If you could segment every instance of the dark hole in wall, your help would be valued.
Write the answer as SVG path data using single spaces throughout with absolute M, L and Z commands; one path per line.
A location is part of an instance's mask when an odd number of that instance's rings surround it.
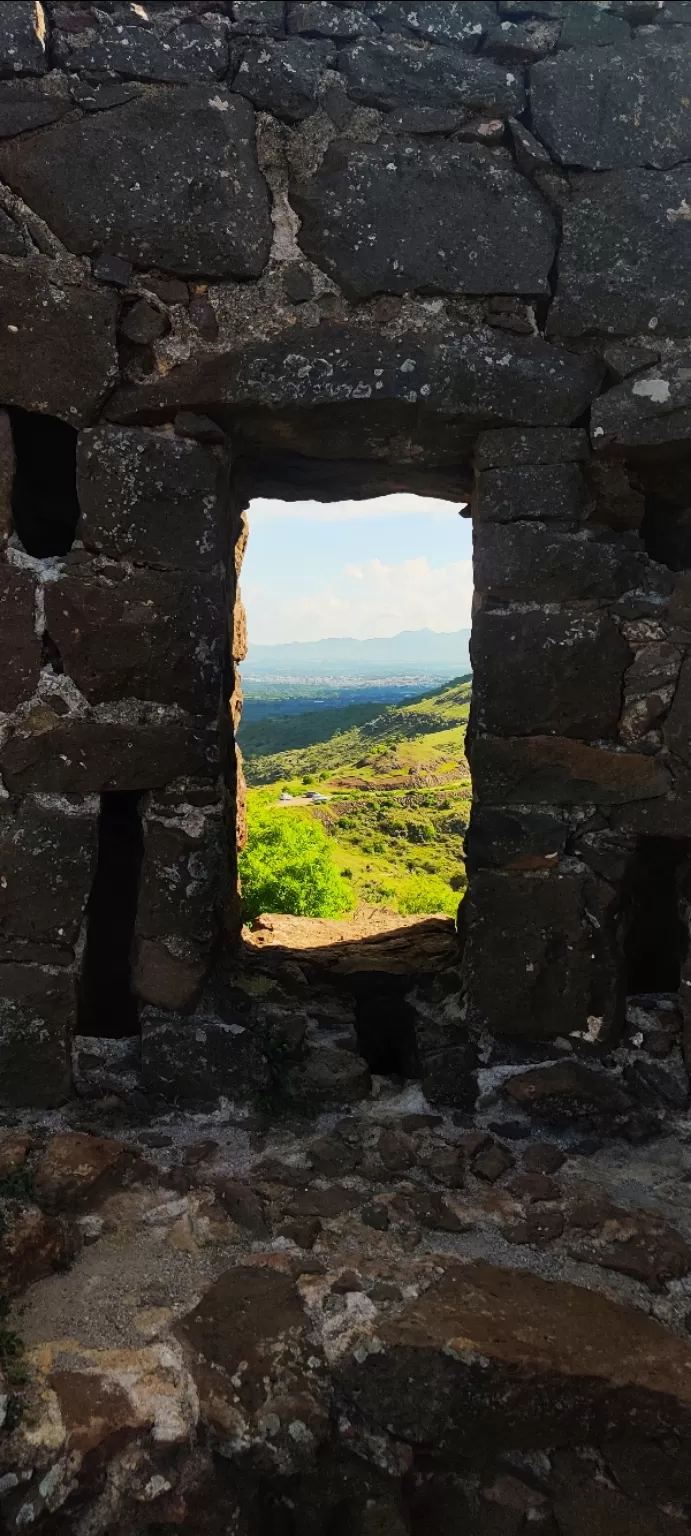
M 76 455 L 77 431 L 58 418 L 9 407 L 15 454 L 15 470 L 12 494 L 12 510 L 15 532 L 29 555 L 39 558 L 65 555 L 72 546 L 79 517 L 79 509 L 76 487 Z
M 680 984 L 682 967 L 688 947 L 688 931 L 680 913 L 691 849 L 691 843 L 686 840 L 660 837 L 645 837 L 638 841 L 628 892 L 628 915 L 625 949 L 627 989 L 629 993 L 675 992 Z
M 143 842 L 138 793 L 112 790 L 102 795 L 97 868 L 87 914 L 87 939 L 79 1003 L 79 1030 L 80 1034 L 113 1038 L 133 1035 L 138 1032 L 138 1005 L 131 988 L 131 954 L 136 915 L 139 880 L 143 853 Z
M 355 995 L 355 1025 L 360 1053 L 373 1073 L 406 1077 L 418 1077 L 420 1072 L 416 1043 L 415 1013 L 403 996 L 404 987 L 407 991 L 411 984 L 411 977 L 395 979 L 389 976 L 378 976 L 374 973 L 365 973 L 361 976 L 348 978 Z

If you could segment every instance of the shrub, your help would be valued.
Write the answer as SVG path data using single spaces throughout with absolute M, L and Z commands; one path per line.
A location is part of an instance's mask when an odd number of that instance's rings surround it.
M 440 877 L 428 875 L 424 876 L 416 875 L 409 878 L 399 886 L 397 903 L 399 912 L 403 915 L 428 914 L 444 913 L 448 915 L 455 915 L 458 905 L 458 897 Z
M 352 909 L 355 903 L 351 888 L 338 873 L 329 841 L 321 825 L 286 811 L 261 809 L 250 813 L 247 845 L 240 857 L 239 864 L 245 918 L 251 921 L 263 911 L 310 917 L 336 917 Z

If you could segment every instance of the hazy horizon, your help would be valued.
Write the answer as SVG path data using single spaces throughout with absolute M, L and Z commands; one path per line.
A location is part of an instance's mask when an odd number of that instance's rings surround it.
M 254 499 L 249 510 L 250 537 L 241 575 L 241 589 L 247 612 L 250 645 L 279 645 L 346 640 L 391 640 L 402 633 L 427 631 L 449 635 L 470 627 L 472 589 L 471 524 L 458 514 L 463 503 L 401 493 L 367 500 L 325 503 Z

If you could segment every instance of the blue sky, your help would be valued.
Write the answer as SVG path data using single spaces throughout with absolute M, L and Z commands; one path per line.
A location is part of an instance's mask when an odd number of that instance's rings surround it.
M 469 627 L 472 593 L 471 522 L 457 514 L 462 503 L 399 494 L 366 501 L 329 503 L 253 500 L 249 512 L 250 537 L 241 577 L 242 594 L 247 609 L 250 640 L 256 643 L 279 643 L 342 636 L 361 638 L 388 636 L 405 629 L 431 628 L 442 632 Z

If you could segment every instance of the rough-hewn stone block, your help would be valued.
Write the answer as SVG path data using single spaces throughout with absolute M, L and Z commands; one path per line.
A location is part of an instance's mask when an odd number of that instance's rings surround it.
M 142 1071 L 145 1084 L 157 1093 L 185 1102 L 217 1102 L 219 1094 L 237 1100 L 268 1087 L 269 1079 L 268 1067 L 256 1032 L 239 1024 L 229 1024 L 214 1015 L 199 1013 L 186 1018 L 145 1008 L 142 1018 Z
M 597 394 L 605 370 L 602 362 L 589 355 L 579 356 L 544 342 L 540 337 L 512 338 L 485 327 L 459 335 L 444 333 L 425 342 L 415 330 L 388 338 L 374 329 L 322 326 L 316 331 L 295 326 L 271 340 L 237 348 L 219 356 L 183 364 L 152 384 L 126 386 L 110 400 L 106 414 L 110 420 L 126 422 L 166 420 L 179 408 L 201 408 L 212 399 L 222 405 L 261 407 L 264 438 L 276 420 L 280 444 L 285 449 L 285 430 L 280 412 L 264 408 L 279 407 L 288 414 L 296 407 L 337 406 L 341 458 L 344 454 L 344 435 L 347 430 L 346 408 L 361 411 L 348 449 L 353 457 L 363 458 L 363 425 L 385 401 L 415 407 L 416 422 L 423 407 L 428 416 L 440 415 L 446 435 L 448 417 L 458 418 L 454 432 L 467 422 L 473 431 L 496 424 L 542 427 L 554 423 L 566 425 L 580 417 Z M 386 415 L 386 439 L 391 437 L 391 414 Z
M 11 713 L 20 703 L 31 698 L 38 681 L 41 664 L 41 642 L 36 630 L 36 580 L 27 572 L 0 563 L 0 713 Z
M 0 944 L 12 938 L 64 948 L 76 943 L 95 871 L 97 844 L 98 802 L 96 798 L 83 803 L 53 798 L 29 797 L 13 807 L 6 802 L 0 811 Z
M 135 569 L 127 574 L 107 572 L 66 575 L 46 587 L 45 609 L 47 629 L 59 650 L 65 670 L 92 705 L 130 698 L 180 705 L 182 709 L 213 714 L 219 703 L 223 642 L 223 586 L 218 576 L 188 578 L 182 573 Z
M 58 62 L 71 72 L 89 72 L 145 81 L 162 81 L 182 84 L 221 79 L 228 68 L 228 47 L 222 29 L 189 20 L 164 31 L 138 24 L 133 17 L 134 25 L 113 24 L 102 12 L 98 15 L 99 29 L 71 33 L 69 27 L 56 33 L 56 53 Z
M 76 1021 L 76 997 L 74 980 L 69 972 L 48 966 L 11 964 L 0 964 L 0 1106 L 50 1108 L 61 1104 L 68 1097 L 70 1085 L 70 1063 L 69 1048 Z
M 565 875 L 557 870 L 546 874 L 509 874 L 487 871 L 475 875 L 467 899 L 464 971 L 470 1019 L 496 1033 L 541 1038 L 588 1031 L 591 1016 L 602 1017 L 605 1004 L 613 1004 L 614 963 L 597 910 L 593 881 L 581 875 Z
M 159 267 L 181 275 L 258 277 L 267 261 L 271 239 L 268 189 L 258 169 L 254 144 L 254 115 L 248 103 L 215 84 L 213 91 L 203 87 L 142 87 L 136 96 L 107 112 L 69 117 L 43 130 L 39 144 L 28 134 L 0 145 L 0 176 L 30 204 L 71 251 L 86 255 L 113 249 L 138 265 Z
M 578 335 L 596 332 L 627 335 L 645 333 L 688 335 L 691 330 L 691 225 L 689 221 L 688 178 L 686 167 L 665 172 L 637 168 L 597 176 L 585 175 L 574 179 L 572 200 L 564 208 L 557 297 L 549 312 L 548 331 L 554 335 Z
M 486 471 L 477 477 L 473 513 L 481 521 L 500 523 L 537 520 L 548 522 L 577 523 L 584 521 L 589 509 L 589 500 L 586 483 L 579 463 L 561 464 L 514 465 Z
M 270 112 L 290 122 L 298 121 L 312 114 L 317 108 L 319 86 L 325 70 L 336 61 L 334 50 L 328 42 L 292 38 L 275 41 L 264 39 L 260 42 L 249 41 L 243 49 L 240 63 L 233 79 L 232 90 L 247 98 L 259 109 Z
M 180 569 L 209 570 L 223 558 L 227 545 L 226 510 L 228 464 L 223 454 L 187 438 L 149 431 L 101 426 L 80 434 L 77 453 L 77 486 L 81 515 L 78 533 L 88 549 L 111 558 Z
M 563 465 L 588 461 L 590 448 L 586 432 L 577 428 L 545 428 L 539 429 L 519 429 L 491 430 L 480 433 L 475 444 L 474 462 L 477 470 L 497 469 L 505 466 L 534 465 Z
M 0 750 L 0 767 L 5 785 L 13 795 L 35 792 L 86 794 L 110 789 L 141 790 L 162 787 L 182 777 L 208 776 L 214 759 L 213 741 L 207 735 L 204 722 L 179 714 L 131 702 L 98 709 L 88 716 L 60 716 L 47 707 L 38 707 L 12 732 Z
M 636 447 L 671 447 L 686 444 L 691 438 L 691 353 L 685 351 L 625 379 L 608 391 L 594 403 L 591 421 L 591 436 L 595 450 L 616 449 L 620 451 Z
M 552 734 L 593 739 L 614 737 L 621 709 L 623 677 L 632 655 L 615 622 L 604 616 L 577 611 L 551 615 L 540 611 L 480 610 L 474 618 L 472 636 L 474 728 L 492 735 Z
M 47 80 L 25 78 L 12 80 L 0 80 L 0 140 L 33 129 L 42 127 L 64 116 L 73 107 L 66 82 L 57 72 Z
M 356 5 L 329 3 L 329 0 L 304 0 L 304 3 L 291 3 L 287 9 L 287 31 L 289 35 L 298 34 L 342 40 L 349 40 L 357 37 L 380 36 L 380 28 L 363 7 Z
M 504 69 L 490 60 L 476 58 L 431 43 L 425 50 L 411 43 L 368 40 L 354 44 L 340 53 L 338 63 L 345 76 L 349 95 L 360 104 L 384 109 L 428 103 L 432 100 L 439 107 L 467 106 L 486 113 L 490 117 L 512 116 L 522 112 L 525 98 L 522 80 L 516 72 Z
M 496 21 L 496 5 L 477 0 L 425 0 L 425 4 L 403 3 L 399 0 L 375 0 L 368 9 L 384 33 L 406 33 L 435 42 L 456 45 L 473 52 L 478 48 L 486 32 Z
M 138 995 L 157 1006 L 181 1009 L 189 1005 L 197 992 L 218 935 L 217 911 L 223 883 L 224 857 L 224 829 L 219 807 L 174 811 L 155 802 L 144 816 L 144 847 L 135 930 L 134 984 Z
M 30 0 L 4 0 L 0 13 L 0 76 L 26 75 L 42 75 L 48 67 L 44 37 L 40 35 L 40 14 L 37 6 Z
M 687 763 L 691 765 L 691 659 L 688 658 L 683 662 L 673 701 L 664 728 L 664 736 L 668 747 Z
M 643 36 L 626 47 L 594 48 L 565 52 L 535 64 L 531 74 L 533 122 L 537 134 L 559 160 L 571 166 L 600 170 L 621 166 L 671 166 L 691 156 L 691 121 L 684 99 L 691 97 L 691 35 L 681 30 L 672 35 Z
M 535 810 L 478 804 L 473 807 L 469 828 L 465 840 L 466 867 L 471 874 L 482 868 L 501 868 L 521 870 L 546 869 L 554 866 L 565 847 L 568 834 L 568 822 L 552 810 Z
M 556 804 L 583 803 L 613 805 L 665 795 L 672 783 L 670 772 L 658 758 L 638 754 L 612 751 L 557 737 L 534 736 L 526 738 L 477 737 L 472 745 L 471 762 L 474 790 L 479 800 L 494 804 Z
M 490 291 L 544 294 L 557 242 L 553 215 L 539 193 L 519 174 L 505 152 L 462 143 L 379 142 L 375 145 L 357 145 L 343 141 L 332 145 L 314 178 L 293 192 L 292 201 L 303 222 L 299 239 L 303 250 L 351 295 L 360 298 L 381 291 L 400 293 L 420 287 L 423 291 L 482 293 Z
M 4 339 L 0 356 L 0 398 L 4 404 L 54 414 L 79 427 L 95 417 L 107 392 L 117 378 L 117 354 L 115 344 L 116 300 L 114 294 L 85 285 L 77 287 L 54 280 L 50 282 L 42 271 L 5 265 L 0 273 L 0 333 Z
M 625 591 L 642 585 L 645 578 L 645 558 L 623 543 L 608 541 L 586 534 L 576 534 L 542 524 L 482 524 L 476 528 L 474 538 L 474 572 L 477 591 L 505 601 L 561 602 L 574 598 L 615 598 Z

